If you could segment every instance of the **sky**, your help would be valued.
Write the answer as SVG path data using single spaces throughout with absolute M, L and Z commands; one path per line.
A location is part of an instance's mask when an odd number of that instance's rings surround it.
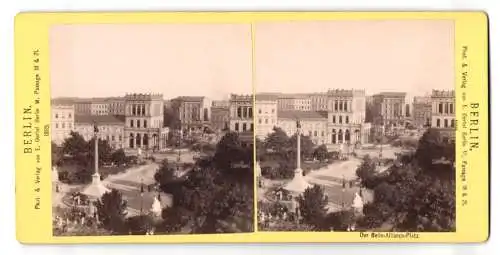
M 180 96 L 206 96 L 213 99 L 225 99 L 230 93 L 247 94 L 252 93 L 252 53 L 251 26 L 246 24 L 115 24 L 71 25 L 52 26 L 50 33 L 50 76 L 52 97 L 94 97 L 123 96 L 127 93 L 163 93 L 164 99 Z
M 255 27 L 255 48 L 256 76 L 255 84 L 257 92 L 282 92 L 299 93 L 324 92 L 330 88 L 349 89 L 365 89 L 367 94 L 371 94 L 387 91 L 402 91 L 414 96 L 423 95 L 433 89 L 449 90 L 454 88 L 454 22 L 449 20 L 392 20 L 390 21 L 337 21 L 258 23 Z
M 165 99 L 181 96 L 206 96 L 213 99 L 225 99 L 230 93 L 247 94 L 252 93 L 252 82 L 256 87 L 257 92 L 278 92 L 299 93 L 324 92 L 330 89 L 365 89 L 368 94 L 389 91 L 403 91 L 411 95 L 422 95 L 434 89 L 450 90 L 454 88 L 454 24 L 452 20 L 359 21 L 310 21 L 259 23 L 254 26 L 255 53 L 252 59 L 252 41 L 250 24 L 125 24 L 57 25 L 50 29 L 50 73 L 52 97 L 95 97 L 122 96 L 128 93 L 162 93 Z M 252 81 L 252 61 L 255 61 L 255 80 Z

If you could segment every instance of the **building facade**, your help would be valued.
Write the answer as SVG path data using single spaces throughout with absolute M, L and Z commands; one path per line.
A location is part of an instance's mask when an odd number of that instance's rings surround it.
M 283 94 L 278 97 L 278 110 L 283 111 L 311 111 L 312 109 L 312 100 L 308 95 L 296 94 Z
M 60 145 L 64 144 L 65 139 L 69 137 L 72 130 L 74 130 L 75 120 L 75 110 L 73 105 L 68 105 L 52 104 L 51 109 L 51 139 L 55 144 Z
M 91 99 L 91 105 L 90 107 L 91 115 L 99 115 L 97 116 L 109 115 L 110 113 L 110 106 L 107 100 L 108 99 L 102 98 Z
M 86 99 L 77 99 L 79 100 L 75 100 L 74 105 L 75 111 L 75 115 L 91 115 L 91 108 L 92 104 L 90 100 Z
M 122 97 L 113 97 L 107 99 L 109 114 L 112 115 L 125 115 L 125 99 Z
M 340 144 L 351 144 L 353 145 L 367 143 L 370 136 L 370 131 L 369 124 L 365 123 L 366 109 L 366 99 L 364 90 L 351 90 L 337 89 L 328 91 L 328 122 L 328 143 L 331 149 L 338 149 Z
M 261 95 L 257 94 L 255 99 L 256 115 L 256 122 L 257 120 L 255 132 L 256 137 L 263 140 L 267 137 L 267 135 L 273 132 L 273 128 L 278 125 L 278 101 L 276 96 L 270 95 Z
M 211 106 L 211 127 L 216 131 L 230 130 L 229 129 L 230 119 L 229 106 L 217 105 L 218 104 Z
M 406 92 L 383 92 L 373 96 L 374 117 L 374 124 L 380 126 L 384 126 L 379 130 L 383 130 L 383 135 L 397 135 L 404 132 L 405 128 L 409 123 L 409 121 L 405 114 L 406 102 Z
M 163 126 L 163 102 L 163 95 L 159 94 L 127 94 L 125 97 L 125 127 L 124 132 L 127 140 L 125 148 L 134 149 L 140 148 L 146 150 L 159 150 L 166 148 L 169 129 Z
M 186 134 L 197 130 L 201 130 L 205 127 L 210 124 L 211 116 L 211 102 L 208 98 L 204 97 L 186 96 L 181 96 L 183 97 L 178 97 L 172 100 L 172 106 L 174 110 L 178 116 L 181 123 L 181 128 L 186 131 Z
M 297 121 L 300 120 L 302 134 L 309 137 L 314 144 L 317 145 L 328 144 L 327 125 L 327 112 L 300 111 L 278 111 L 278 125 L 288 136 L 292 136 L 296 134 L 297 126 Z
M 455 94 L 454 90 L 448 91 L 433 90 L 431 95 L 432 109 L 432 114 L 431 127 L 439 130 L 443 134 L 447 137 L 454 140 L 455 139 L 456 117 L 455 98 Z
M 87 141 L 91 140 L 94 136 L 94 127 L 97 126 L 98 130 L 98 137 L 99 139 L 107 141 L 110 146 L 114 149 L 121 149 L 125 147 L 124 131 L 125 127 L 125 120 L 123 116 L 103 115 L 77 115 L 75 118 L 75 131 L 79 133 Z
M 414 97 L 413 104 L 413 121 L 414 125 L 418 128 L 431 127 L 432 117 L 432 102 L 430 97 Z
M 328 97 L 327 93 L 312 93 L 314 94 L 310 94 L 309 96 L 311 100 L 311 110 L 314 111 L 328 111 Z
M 236 95 L 234 94 L 230 96 L 229 105 L 231 106 L 229 107 L 230 115 L 230 131 L 241 132 L 253 132 L 254 128 L 253 117 L 253 95 Z

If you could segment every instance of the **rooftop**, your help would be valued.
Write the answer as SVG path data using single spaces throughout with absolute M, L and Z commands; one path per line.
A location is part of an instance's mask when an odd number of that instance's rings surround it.
M 278 118 L 283 119 L 291 119 L 295 120 L 300 119 L 318 119 L 323 120 L 328 118 L 327 112 L 315 111 L 278 111 Z
M 279 96 L 275 94 L 256 94 L 255 96 L 255 100 L 260 101 L 272 101 L 277 100 Z
M 172 99 L 172 100 L 188 102 L 200 102 L 204 100 L 204 97 L 202 96 L 179 96 L 179 97 Z
M 125 117 L 120 115 L 104 115 L 100 116 L 94 115 L 75 115 L 75 123 L 94 124 L 94 123 L 99 124 L 124 124 L 125 120 Z
M 379 93 L 373 96 L 374 97 L 406 97 L 406 92 L 383 92 Z

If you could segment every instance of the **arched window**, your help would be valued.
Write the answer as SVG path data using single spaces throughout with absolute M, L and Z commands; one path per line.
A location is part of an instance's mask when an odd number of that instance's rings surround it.
M 141 140 L 141 135 L 138 133 L 136 136 L 136 143 L 137 147 L 141 147 L 141 143 L 142 139 Z
M 448 126 L 448 119 L 444 119 L 444 127 L 447 128 Z
M 147 120 L 144 120 L 144 128 L 147 128 Z
M 140 120 L 137 120 L 136 123 L 137 125 L 136 126 L 140 128 L 141 124 L 140 126 Z
M 143 146 L 147 146 L 146 147 L 148 146 L 148 141 L 149 143 L 148 139 L 148 135 L 146 134 L 144 134 L 143 137 Z
M 129 143 L 129 147 L 132 148 L 134 148 L 134 134 L 132 133 L 130 133 Z
M 242 107 L 238 107 L 237 110 L 237 117 L 240 118 L 242 117 Z
M 331 138 L 332 144 L 336 144 L 337 143 L 337 139 L 336 130 L 334 129 L 333 128 Z
M 343 143 L 343 134 L 342 130 L 339 130 L 338 137 L 338 139 L 339 143 Z
M 347 111 L 347 101 L 345 101 L 344 104 L 344 109 L 342 110 Z
M 351 138 L 349 129 L 348 131 L 347 129 L 345 132 L 345 140 L 346 142 L 350 142 Z
M 440 119 L 437 119 L 436 121 L 436 125 L 439 129 L 440 125 Z

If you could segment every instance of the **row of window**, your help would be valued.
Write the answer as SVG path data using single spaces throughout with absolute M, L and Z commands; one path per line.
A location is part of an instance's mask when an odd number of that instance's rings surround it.
M 349 124 L 349 116 L 345 116 L 345 117 L 344 119 L 342 115 L 339 115 L 337 120 L 336 116 L 337 117 L 338 116 L 334 115 L 333 115 L 332 119 L 332 123 L 336 124 L 338 120 L 339 125 L 340 124 Z
M 128 126 L 132 127 L 141 128 L 141 121 L 139 120 L 133 121 L 135 120 L 130 120 L 130 125 Z M 143 123 L 142 127 L 144 128 L 147 128 L 147 120 L 143 120 L 142 124 Z M 134 123 L 136 124 L 134 127 Z
M 348 111 L 348 102 L 346 101 L 341 101 L 335 100 L 334 105 L 334 110 L 337 111 Z
M 253 118 L 253 111 L 252 107 L 238 107 L 237 110 L 237 117 L 240 118 Z
M 453 114 L 454 112 L 454 107 L 453 103 L 439 103 L 438 106 L 438 113 L 443 114 L 443 113 L 448 114 Z
M 189 117 L 188 111 L 184 111 L 183 114 L 183 120 L 186 121 L 190 121 L 188 120 L 195 121 L 201 121 L 201 117 L 199 113 L 199 108 L 192 108 L 191 110 L 191 114 Z M 203 111 L 203 121 L 209 121 L 209 115 L 208 108 L 204 108 Z
M 273 114 L 275 113 L 275 109 L 273 107 L 271 110 L 272 115 Z M 262 114 L 262 109 L 259 109 L 258 112 L 260 114 Z M 265 112 L 266 114 L 269 112 Z
M 131 112 L 133 116 L 146 116 L 146 106 L 141 104 L 134 104 L 132 105 L 131 106 Z
M 242 123 L 241 127 L 241 131 L 240 128 L 240 123 L 235 123 L 234 126 L 234 130 L 238 132 L 253 131 L 254 125 L 253 127 L 253 123 L 250 123 L 250 126 L 247 125 L 247 123 Z
M 59 127 L 63 128 L 63 129 L 67 127 L 67 128 L 72 129 L 72 123 L 63 123 L 65 122 L 61 123 L 61 125 L 58 124 L 60 123 L 55 123 L 55 128 L 58 129 Z
M 56 120 L 57 119 L 60 117 L 63 119 L 65 118 L 65 115 L 63 114 L 59 115 L 57 112 L 55 115 Z M 72 118 L 72 114 L 70 113 L 68 113 L 68 118 Z
M 447 120 L 449 119 L 444 119 L 443 124 L 443 126 L 441 126 L 441 119 L 436 119 L 436 127 L 440 128 L 441 127 L 446 128 L 451 127 L 449 128 L 454 128 L 455 126 L 455 120 L 453 119 Z
M 264 120 L 264 124 L 276 124 L 274 119 L 268 120 L 270 119 L 266 118 Z M 259 118 L 258 120 L 259 124 L 262 124 L 263 123 L 262 118 Z

